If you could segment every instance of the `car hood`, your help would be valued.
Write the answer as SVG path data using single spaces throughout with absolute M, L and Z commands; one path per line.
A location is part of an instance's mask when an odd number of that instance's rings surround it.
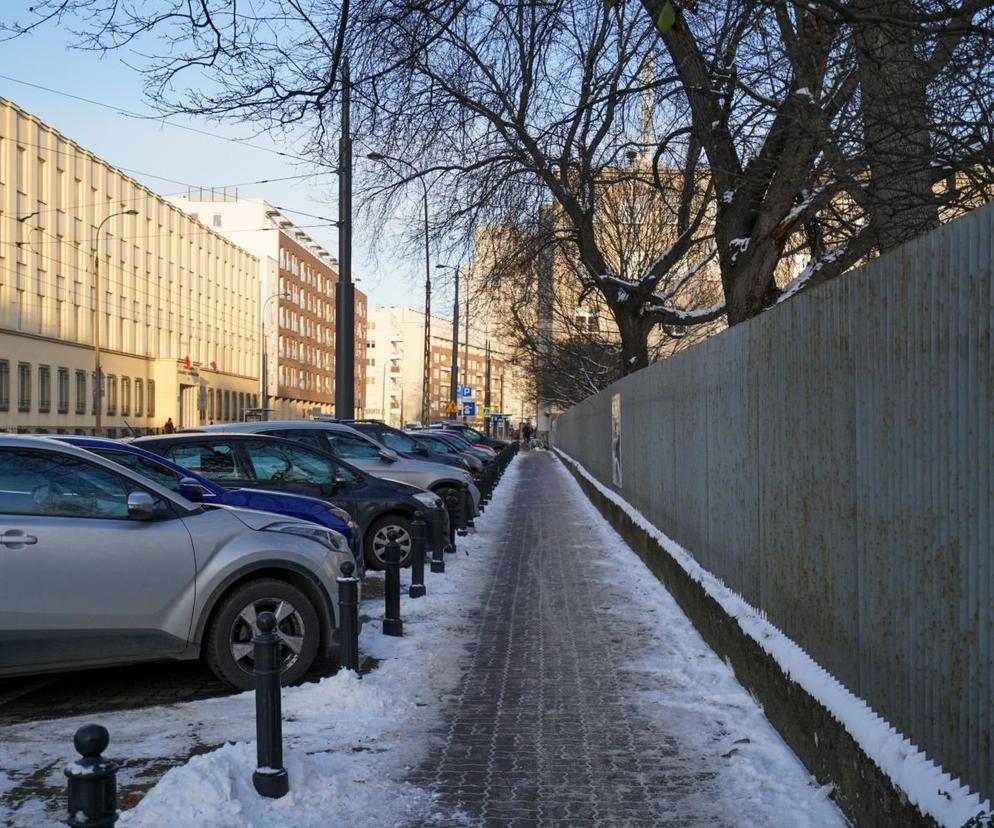
M 223 510 L 236 518 L 245 525 L 254 530 L 262 530 L 271 525 L 278 522 L 291 522 L 297 519 L 275 513 L 241 507 L 237 507 L 218 504 L 212 504 L 204 508 Z M 307 523 L 301 520 L 300 522 Z

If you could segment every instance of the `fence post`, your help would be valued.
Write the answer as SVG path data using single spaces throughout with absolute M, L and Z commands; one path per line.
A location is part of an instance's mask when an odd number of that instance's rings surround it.
M 119 765 L 103 758 L 102 754 L 109 744 L 109 733 L 102 725 L 92 724 L 78 728 L 74 736 L 74 747 L 83 758 L 68 765 L 64 771 L 67 778 L 67 825 L 71 828 L 113 828 L 118 818 L 116 773 Z
M 358 589 L 359 579 L 354 576 L 355 566 L 351 561 L 346 561 L 340 566 L 341 575 L 337 577 L 338 591 L 338 602 L 341 638 L 340 643 L 340 660 L 342 668 L 358 672 L 359 666 L 358 639 L 359 630 L 358 619 Z
M 385 584 L 385 611 L 382 628 L 383 634 L 399 637 L 403 635 L 403 625 L 400 616 L 400 574 L 399 570 L 400 548 L 397 542 L 398 532 L 393 529 L 389 531 L 385 552 L 386 569 Z
M 426 537 L 426 526 L 423 513 L 419 511 L 414 514 L 414 519 L 411 525 L 412 558 L 411 571 L 411 584 L 409 588 L 409 597 L 414 598 L 423 597 L 426 593 L 426 588 L 424 582 L 424 572 Z
M 261 796 L 277 799 L 286 795 L 289 789 L 288 776 L 283 764 L 282 744 L 281 691 L 280 685 L 281 663 L 280 656 L 281 640 L 276 630 L 277 624 L 276 617 L 271 611 L 260 612 L 257 619 L 257 634 L 253 637 L 256 711 L 257 769 L 253 773 L 253 786 Z
M 430 566 L 430 571 L 434 574 L 440 574 L 445 572 L 443 531 L 444 509 L 442 506 L 432 511 L 431 518 L 432 540 L 432 558 Z
M 468 525 L 470 510 L 469 504 L 471 500 L 469 493 L 468 486 L 462 485 L 459 492 L 457 532 L 460 537 L 465 537 L 468 533 Z

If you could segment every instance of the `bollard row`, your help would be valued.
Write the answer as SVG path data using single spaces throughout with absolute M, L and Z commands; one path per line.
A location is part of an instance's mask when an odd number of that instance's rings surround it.
M 282 672 L 281 642 L 274 613 L 260 612 L 253 643 L 256 708 L 257 764 L 252 783 L 259 794 L 268 798 L 281 798 L 289 792 L 289 779 L 283 764 L 280 676 Z M 81 758 L 64 768 L 67 779 L 67 825 L 71 828 L 113 828 L 118 821 L 116 763 L 102 757 L 110 742 L 109 732 L 102 725 L 90 724 L 76 730 L 73 743 Z M 442 508 L 415 513 L 410 532 L 412 577 L 408 595 L 414 599 L 426 595 L 424 573 L 427 551 L 431 549 L 430 572 L 440 574 L 445 572 L 444 552 L 456 552 L 456 536 L 464 537 L 474 525 L 472 499 L 467 485 L 456 494 L 450 491 Z M 345 562 L 337 579 L 341 667 L 357 672 L 359 668 L 358 636 L 359 630 L 358 605 L 359 582 L 353 563 Z M 382 633 L 394 636 L 403 636 L 403 623 L 400 616 L 400 555 L 399 532 L 391 530 L 386 549 L 385 607 Z M 478 513 L 482 514 L 503 474 L 521 446 L 516 442 L 503 448 L 476 481 L 481 495 Z M 448 538 L 444 530 L 448 516 Z

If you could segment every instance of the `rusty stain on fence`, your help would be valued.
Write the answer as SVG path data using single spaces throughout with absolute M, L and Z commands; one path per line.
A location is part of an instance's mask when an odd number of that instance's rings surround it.
M 992 537 L 994 533 L 994 363 L 990 339 L 994 305 L 991 238 L 994 206 L 988 206 L 750 321 L 628 377 L 567 411 L 556 423 L 554 441 L 606 485 L 611 485 L 610 400 L 614 392 L 622 395 L 624 497 L 752 604 L 938 763 L 985 797 L 994 797 L 994 750 L 990 733 L 994 702 Z

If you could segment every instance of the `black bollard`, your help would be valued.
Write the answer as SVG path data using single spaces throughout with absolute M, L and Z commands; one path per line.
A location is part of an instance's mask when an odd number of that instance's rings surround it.
M 470 498 L 467 486 L 462 486 L 458 494 L 457 521 L 457 534 L 461 537 L 465 537 L 468 533 L 468 529 L 469 509 L 468 502 Z
M 444 547 L 444 534 L 443 530 L 444 522 L 444 508 L 440 507 L 432 511 L 430 525 L 432 533 L 432 558 L 430 566 L 430 571 L 434 574 L 440 574 L 445 572 L 445 564 L 443 555 Z
M 412 557 L 411 570 L 411 584 L 409 588 L 409 597 L 413 599 L 422 597 L 427 594 L 424 582 L 425 548 L 426 544 L 426 526 L 423 513 L 419 511 L 415 513 L 411 528 Z
M 68 817 L 66 823 L 72 828 L 112 828 L 118 820 L 116 773 L 119 765 L 103 758 L 102 754 L 109 744 L 109 733 L 102 725 L 91 724 L 79 728 L 74 735 L 75 749 L 83 758 L 66 767 Z
M 341 575 L 337 578 L 338 590 L 338 604 L 340 620 L 340 662 L 342 668 L 358 672 L 359 666 L 358 637 L 359 633 L 358 614 L 358 591 L 359 579 L 354 576 L 355 566 L 350 560 L 341 565 Z
M 280 654 L 281 639 L 277 631 L 276 617 L 272 612 L 264 611 L 257 616 L 257 632 L 253 639 L 256 712 L 257 756 L 257 769 L 253 773 L 253 785 L 261 796 L 277 799 L 287 795 L 289 788 L 287 772 L 283 766 L 282 743 L 281 690 L 280 684 L 281 664 Z
M 449 543 L 446 552 L 453 553 L 457 552 L 456 541 L 456 532 L 458 521 L 458 499 L 456 495 L 450 492 L 445 499 L 449 520 Z
M 403 635 L 403 625 L 400 615 L 400 547 L 397 541 L 398 534 L 396 530 L 390 530 L 385 550 L 386 571 L 385 582 L 385 614 L 383 620 L 382 630 L 383 634 L 399 637 Z

